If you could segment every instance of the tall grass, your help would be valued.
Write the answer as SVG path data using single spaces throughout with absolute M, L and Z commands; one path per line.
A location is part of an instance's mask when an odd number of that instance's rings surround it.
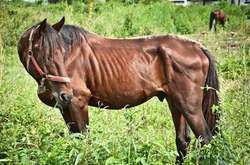
M 111 37 L 126 37 L 142 35 L 170 33 L 186 34 L 190 38 L 201 40 L 213 53 L 216 57 L 221 87 L 220 93 L 222 106 L 220 127 L 222 131 L 210 144 L 201 148 L 198 143 L 193 140 L 184 164 L 250 164 L 249 151 L 250 145 L 249 141 L 250 127 L 249 121 L 250 115 L 249 111 L 250 107 L 249 93 L 250 87 L 250 46 L 248 29 L 250 25 L 244 14 L 250 8 L 244 7 L 230 6 L 224 3 L 214 6 L 192 6 L 186 7 L 174 6 L 166 2 L 152 2 L 146 5 L 142 3 L 127 3 L 112 2 L 94 5 L 92 19 L 88 18 L 88 6 L 78 2 L 74 2 L 70 5 L 63 3 L 49 6 L 7 2 L 1 3 L 0 22 L 0 65 L 0 99 L 0 164 L 174 164 L 176 155 L 175 142 L 175 135 L 171 117 L 166 102 L 162 103 L 155 99 L 137 107 L 128 110 L 116 111 L 104 110 L 90 107 L 90 134 L 69 134 L 59 110 L 45 106 L 38 99 L 36 95 L 37 86 L 33 79 L 27 74 L 19 61 L 16 49 L 16 42 L 24 30 L 47 17 L 51 23 L 57 22 L 62 16 L 66 16 L 66 23 L 79 25 L 99 34 Z M 207 32 L 208 26 L 208 17 L 211 10 L 219 7 L 224 9 L 231 16 L 225 32 L 220 29 L 218 33 Z
M 4 68 L 4 61 L 5 57 L 4 59 L 3 47 L 3 43 L 0 35 L 0 87 L 1 85 L 3 80 Z

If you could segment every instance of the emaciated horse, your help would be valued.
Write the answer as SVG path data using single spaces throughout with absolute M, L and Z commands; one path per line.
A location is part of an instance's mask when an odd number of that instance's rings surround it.
M 218 105 L 219 100 L 217 95 L 218 83 L 214 61 L 208 50 L 197 42 L 170 35 L 158 36 L 152 36 L 130 39 L 114 39 L 102 37 L 75 26 L 71 25 L 64 25 L 64 18 L 51 27 L 45 20 L 24 32 L 18 44 L 18 52 L 20 60 L 29 74 L 35 79 L 38 84 L 38 96 L 42 102 L 50 106 L 56 105 L 60 108 L 64 119 L 69 128 L 70 132 L 81 132 L 86 130 L 89 123 L 88 111 L 87 109 L 88 105 L 96 107 L 102 105 L 111 109 L 118 109 L 136 106 L 145 102 L 156 95 L 160 101 L 167 100 L 171 111 L 176 132 L 176 144 L 179 155 L 178 160 L 182 161 L 187 152 L 187 148 L 190 142 L 190 138 L 188 126 L 190 126 L 196 137 L 202 139 L 204 143 L 209 143 L 215 131 L 218 118 L 218 114 L 212 111 L 212 105 Z
M 223 11 L 224 10 L 214 10 L 214 11 L 210 13 L 210 19 L 209 26 L 209 30 L 212 30 L 213 25 L 214 27 L 215 33 L 217 29 L 216 28 L 217 23 L 220 23 L 218 24 L 222 25 L 222 26 L 224 30 L 226 21 L 229 21 L 229 19 L 225 14 Z

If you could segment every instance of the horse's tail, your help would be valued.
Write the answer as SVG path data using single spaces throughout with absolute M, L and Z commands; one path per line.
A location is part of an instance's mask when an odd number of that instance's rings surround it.
M 210 15 L 209 30 L 213 29 L 212 28 L 213 22 L 215 18 L 215 16 L 214 12 L 211 12 Z
M 202 104 L 202 108 L 204 116 L 209 128 L 213 135 L 218 131 L 218 127 L 216 127 L 216 125 L 219 119 L 219 113 L 217 112 L 219 107 L 219 99 L 218 95 L 219 89 L 219 85 L 218 78 L 215 65 L 215 61 L 214 61 L 213 57 L 207 49 L 203 48 L 202 49 L 204 53 L 207 57 L 209 61 L 209 66 L 205 84 L 203 98 Z

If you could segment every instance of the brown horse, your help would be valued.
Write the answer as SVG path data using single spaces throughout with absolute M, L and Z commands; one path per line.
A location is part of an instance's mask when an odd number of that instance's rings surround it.
M 117 39 L 105 38 L 89 32 L 81 28 L 71 25 L 64 25 L 64 18 L 51 27 L 45 20 L 25 31 L 20 40 L 18 46 L 19 57 L 26 70 L 37 82 L 39 87 L 38 96 L 42 102 L 50 106 L 58 106 L 61 110 L 64 119 L 69 128 L 70 132 L 80 132 L 85 131 L 89 122 L 87 106 L 103 106 L 113 109 L 118 109 L 135 106 L 145 102 L 156 95 L 160 101 L 167 100 L 172 114 L 176 132 L 176 142 L 179 155 L 178 160 L 181 161 L 186 154 L 188 145 L 190 141 L 188 126 L 190 126 L 196 137 L 202 138 L 204 143 L 208 143 L 212 139 L 212 135 L 215 131 L 218 115 L 212 111 L 212 105 L 218 105 L 218 97 L 216 91 L 218 87 L 217 75 L 213 59 L 208 50 L 197 42 L 170 35 L 160 36 L 152 36 L 130 39 Z
M 217 30 L 216 27 L 217 23 L 221 24 L 224 30 L 226 21 L 229 21 L 229 19 L 225 14 L 223 10 L 214 10 L 214 11 L 210 13 L 210 19 L 209 26 L 209 30 L 212 30 L 213 25 L 214 27 L 215 32 Z

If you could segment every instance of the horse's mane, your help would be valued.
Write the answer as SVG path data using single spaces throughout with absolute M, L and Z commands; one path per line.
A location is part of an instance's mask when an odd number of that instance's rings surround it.
M 70 51 L 73 47 L 75 45 L 80 44 L 83 42 L 88 42 L 87 37 L 87 35 L 97 36 L 102 38 L 105 39 L 124 40 L 132 40 L 136 39 L 141 40 L 158 38 L 161 37 L 166 38 L 170 38 L 184 41 L 185 42 L 191 42 L 191 43 L 199 45 L 201 48 L 206 49 L 201 43 L 191 39 L 187 38 L 186 37 L 172 34 L 162 35 L 152 35 L 135 37 L 121 38 L 103 37 L 102 37 L 95 33 L 87 31 L 86 29 L 77 26 L 71 25 L 64 25 L 60 31 L 59 36 L 60 34 L 66 44 L 65 46 L 67 51 Z
M 59 34 L 62 38 L 65 44 L 64 46 L 65 46 L 67 52 L 70 52 L 75 45 L 80 44 L 86 40 L 85 35 L 91 32 L 89 32 L 84 29 L 77 26 L 71 25 L 64 25 L 60 31 Z

